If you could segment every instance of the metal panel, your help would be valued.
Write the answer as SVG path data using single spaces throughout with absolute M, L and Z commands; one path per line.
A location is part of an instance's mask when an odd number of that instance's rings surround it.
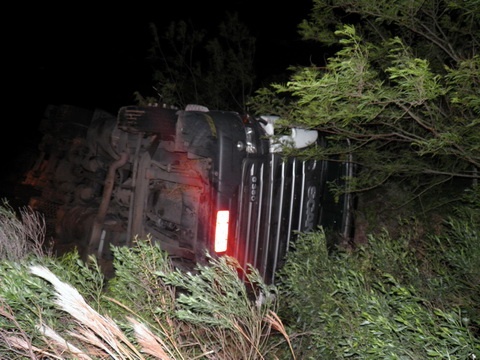
M 321 166 L 314 161 L 304 161 L 294 158 L 283 158 L 278 154 L 270 154 L 268 159 L 256 158 L 246 159 L 243 164 L 242 177 L 236 233 L 236 247 L 233 255 L 245 270 L 248 263 L 257 268 L 266 282 L 273 282 L 275 278 L 275 273 L 282 264 L 295 232 L 302 231 L 305 227 L 305 209 L 307 209 L 307 201 L 314 201 L 316 206 L 314 215 L 317 220 L 320 205 L 319 198 L 321 183 Z M 308 188 L 313 182 L 317 188 L 314 199 L 308 199 Z

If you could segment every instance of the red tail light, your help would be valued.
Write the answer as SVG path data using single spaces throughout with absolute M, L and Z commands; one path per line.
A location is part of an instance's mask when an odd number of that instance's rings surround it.
M 229 215 L 229 210 L 221 210 L 217 212 L 216 222 L 215 235 L 214 251 L 217 253 L 221 253 L 227 251 L 228 239 Z

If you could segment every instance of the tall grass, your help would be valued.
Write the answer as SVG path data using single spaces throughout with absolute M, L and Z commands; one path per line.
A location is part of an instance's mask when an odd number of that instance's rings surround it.
M 0 209 L 0 259 L 2 259 L 14 261 L 33 254 L 38 255 L 42 255 L 47 251 L 45 241 L 46 226 L 44 218 L 38 213 L 26 207 L 20 209 L 20 219 L 14 209 L 10 206 L 6 200 L 3 200 Z

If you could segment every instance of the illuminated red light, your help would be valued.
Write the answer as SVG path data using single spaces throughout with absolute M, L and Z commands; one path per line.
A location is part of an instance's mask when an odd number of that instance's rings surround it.
M 221 210 L 217 212 L 215 233 L 215 237 L 214 250 L 217 253 L 221 253 L 227 250 L 228 237 L 229 217 L 229 210 Z

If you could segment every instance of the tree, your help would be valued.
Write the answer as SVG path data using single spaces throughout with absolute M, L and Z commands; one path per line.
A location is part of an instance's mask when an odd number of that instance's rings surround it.
M 251 94 L 254 81 L 253 61 L 255 52 L 255 38 L 251 37 L 246 26 L 239 21 L 237 14 L 227 14 L 226 20 L 219 25 L 218 32 L 218 37 L 210 38 L 205 30 L 195 30 L 192 25 L 184 21 L 172 22 L 163 36 L 159 36 L 155 24 L 151 25 L 154 41 L 151 51 L 151 58 L 154 69 L 154 80 L 158 97 L 161 102 L 183 108 L 186 104 L 193 103 L 203 105 L 213 109 L 232 110 L 244 112 L 247 96 Z
M 323 45 L 335 45 L 339 50 L 327 61 L 326 66 L 294 67 L 290 81 L 259 90 L 252 100 L 252 106 L 259 112 L 274 112 L 281 116 L 280 126 L 300 126 L 317 129 L 327 134 L 331 146 L 302 155 L 322 157 L 352 153 L 362 169 L 352 185 L 354 190 L 366 190 L 394 179 L 411 185 L 416 195 L 425 194 L 452 179 L 464 179 L 476 181 L 480 164 L 480 57 L 477 52 L 480 36 L 480 3 L 474 0 L 460 1 L 432 0 L 420 1 L 410 0 L 393 2 L 360 0 L 352 3 L 344 0 L 315 0 L 310 21 L 304 21 L 299 27 L 304 39 L 316 40 Z
M 360 36 L 369 41 L 377 44 L 390 38 L 399 37 L 409 47 L 414 48 L 418 57 L 427 59 L 438 66 L 440 71 L 444 63 L 457 63 L 467 58 L 471 58 L 476 54 L 480 41 L 478 35 L 480 24 L 480 3 L 476 0 L 401 0 L 393 2 L 385 0 L 376 1 L 362 0 L 353 1 L 341 0 L 313 0 L 314 4 L 309 21 L 305 20 L 299 25 L 300 31 L 304 38 L 328 44 L 338 43 L 339 39 L 334 33 L 343 24 L 355 25 Z

